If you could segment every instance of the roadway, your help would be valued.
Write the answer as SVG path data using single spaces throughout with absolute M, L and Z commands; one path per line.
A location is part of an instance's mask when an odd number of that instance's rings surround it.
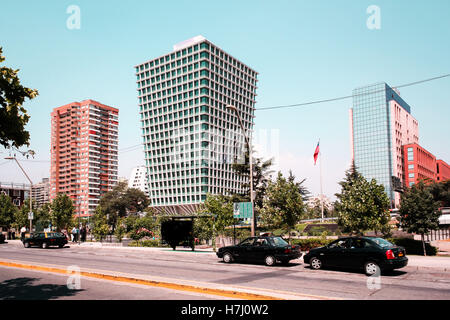
M 171 249 L 160 249 L 136 250 L 121 248 L 101 248 L 70 245 L 62 249 L 56 248 L 44 249 L 36 248 L 26 249 L 18 242 L 12 242 L 0 245 L 0 261 L 13 261 L 36 265 L 57 266 L 61 268 L 76 266 L 83 270 L 96 271 L 161 281 L 188 285 L 255 292 L 280 298 L 295 299 L 328 299 L 389 300 L 393 299 L 444 300 L 450 299 L 450 273 L 437 269 L 419 269 L 409 266 L 374 280 L 359 272 L 336 270 L 311 270 L 308 265 L 304 265 L 302 259 L 294 260 L 287 266 L 278 265 L 273 267 L 241 263 L 225 264 L 211 252 L 172 251 Z M 229 297 L 221 295 L 145 286 L 82 277 L 81 290 L 60 297 L 66 299 L 181 299 L 224 299 Z M 66 283 L 67 275 L 55 275 L 49 272 L 33 271 L 1 266 L 0 285 L 1 292 L 6 287 L 10 293 L 13 281 L 26 281 L 28 286 L 51 285 L 62 286 Z M 95 284 L 104 283 L 100 287 Z

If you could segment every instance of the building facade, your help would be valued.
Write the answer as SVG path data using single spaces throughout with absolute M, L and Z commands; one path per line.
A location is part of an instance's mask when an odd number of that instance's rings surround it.
M 140 190 L 145 193 L 147 197 L 149 196 L 148 181 L 148 177 L 147 168 L 144 166 L 140 166 L 133 168 L 130 177 L 128 181 L 128 188 L 135 188 Z
M 359 172 L 367 179 L 376 179 L 378 183 L 383 185 L 391 201 L 391 208 L 398 206 L 400 199 L 399 191 L 405 182 L 404 171 L 404 164 L 402 154 L 404 144 L 419 143 L 418 121 L 411 115 L 411 108 L 400 96 L 398 92 L 390 87 L 385 83 L 380 83 L 363 87 L 353 90 L 353 106 L 350 110 L 350 119 L 352 150 L 352 157 Z
M 33 184 L 32 189 L 32 198 L 35 202 L 37 206 L 37 207 L 41 207 L 45 204 L 50 202 L 50 183 L 49 178 L 43 178 L 41 182 L 36 184 Z
M 23 205 L 25 200 L 29 199 L 30 189 L 30 185 L 28 184 L 20 183 L 0 182 L 0 194 L 8 195 L 15 206 L 20 207 Z
M 441 160 L 437 160 L 436 163 L 436 176 L 437 176 L 436 180 L 439 182 L 450 180 L 450 167 L 445 161 Z
M 432 181 L 437 181 L 436 168 L 436 158 L 434 155 L 417 144 L 407 144 L 403 146 L 404 161 L 405 175 L 405 185 L 410 188 L 412 185 L 417 183 L 421 180 L 429 179 Z
M 74 202 L 76 214 L 85 217 L 93 214 L 101 196 L 112 189 L 117 184 L 118 166 L 118 109 L 100 103 L 93 100 L 85 100 L 81 102 L 74 102 L 54 109 L 51 115 L 51 158 L 50 181 L 50 200 L 55 199 L 58 193 L 64 193 L 70 196 Z
M 231 105 L 237 108 L 246 131 L 252 131 L 256 96 L 257 72 L 201 36 L 198 36 L 175 45 L 172 51 L 164 55 L 135 66 L 136 70 L 139 104 L 146 165 L 149 179 L 150 200 L 153 207 L 180 214 L 196 212 L 198 205 L 205 200 L 207 194 L 246 193 L 243 185 L 248 179 L 238 176 L 232 169 L 232 162 L 243 160 L 245 145 L 245 137 L 235 113 L 226 106 Z

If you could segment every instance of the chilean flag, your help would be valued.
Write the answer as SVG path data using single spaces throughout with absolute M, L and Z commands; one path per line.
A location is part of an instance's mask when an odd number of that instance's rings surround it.
M 314 155 L 314 165 L 316 165 L 317 158 L 319 154 L 320 151 L 319 150 L 320 139 L 315 150 Z

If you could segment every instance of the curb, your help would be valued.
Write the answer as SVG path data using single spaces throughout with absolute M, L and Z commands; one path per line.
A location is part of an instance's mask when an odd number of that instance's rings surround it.
M 133 275 L 110 271 L 85 269 L 86 271 L 76 272 L 81 276 L 106 280 L 136 284 L 182 291 L 192 292 L 242 300 L 343 300 L 339 298 L 280 291 L 267 289 L 236 286 L 227 286 L 211 283 L 203 283 L 194 281 L 151 277 L 140 275 Z M 74 274 L 66 266 L 36 265 L 28 262 L 4 260 L 0 260 L 0 266 L 53 273 L 64 274 L 69 276 Z

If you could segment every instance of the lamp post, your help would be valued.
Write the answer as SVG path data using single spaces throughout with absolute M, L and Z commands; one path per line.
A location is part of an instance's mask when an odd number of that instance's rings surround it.
M 253 184 L 253 173 L 252 154 L 252 150 L 251 141 L 246 131 L 241 118 L 238 111 L 236 107 L 231 105 L 227 105 L 227 108 L 234 111 L 239 121 L 240 126 L 243 132 L 248 146 L 249 154 L 250 183 L 250 199 L 252 208 L 251 209 L 252 213 L 251 224 L 251 236 L 255 236 L 255 227 L 254 206 Z
M 32 182 L 31 180 L 23 168 L 15 157 L 5 157 L 5 160 L 15 160 L 15 161 L 18 165 L 30 183 L 30 187 L 29 204 L 29 208 L 31 214 L 32 210 Z M 29 219 L 30 223 L 30 235 L 32 232 L 32 219 Z

